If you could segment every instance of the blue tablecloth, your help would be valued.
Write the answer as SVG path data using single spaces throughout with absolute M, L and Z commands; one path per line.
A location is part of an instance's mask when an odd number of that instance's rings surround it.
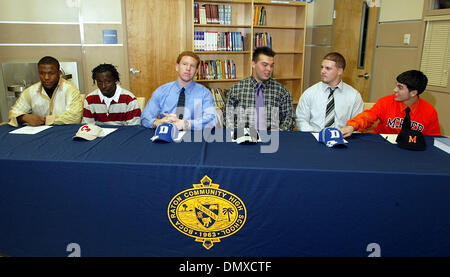
M 67 246 L 74 243 L 80 247 L 82 256 L 189 256 L 204 257 L 355 256 L 370 256 L 374 251 L 383 256 L 450 256 L 450 155 L 434 147 L 432 137 L 427 137 L 427 150 L 417 152 L 402 149 L 387 142 L 380 135 L 355 134 L 350 138 L 348 146 L 341 148 L 329 148 L 317 142 L 311 134 L 298 132 L 279 132 L 279 150 L 270 154 L 261 154 L 261 145 L 240 145 L 229 142 L 152 143 L 153 130 L 140 127 L 121 127 L 106 137 L 90 141 L 72 140 L 80 125 L 54 126 L 35 135 L 16 135 L 8 133 L 15 128 L 0 125 L 0 254 L 14 256 L 66 256 L 71 253 Z M 199 242 L 174 227 L 171 222 L 168 207 L 173 197 L 199 183 L 206 175 L 222 189 L 240 198 L 246 208 L 245 222 L 236 233 L 223 238 L 208 250 Z

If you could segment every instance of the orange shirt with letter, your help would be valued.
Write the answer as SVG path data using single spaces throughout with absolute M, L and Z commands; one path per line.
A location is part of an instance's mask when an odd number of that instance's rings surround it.
M 354 127 L 356 131 L 361 131 L 370 127 L 378 118 L 380 121 L 374 132 L 380 134 L 398 134 L 401 130 L 402 125 L 407 105 L 402 102 L 395 101 L 395 95 L 391 94 L 380 99 L 378 101 L 372 108 L 361 113 L 347 122 L 347 125 L 350 125 Z M 425 135 L 440 136 L 441 134 L 437 113 L 433 106 L 423 99 L 419 98 L 417 102 L 410 107 L 411 126 L 413 130 L 417 130 L 421 132 Z

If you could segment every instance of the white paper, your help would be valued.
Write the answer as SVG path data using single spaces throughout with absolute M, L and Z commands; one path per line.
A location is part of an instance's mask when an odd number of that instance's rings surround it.
M 178 135 L 177 137 L 173 139 L 173 141 L 178 142 L 180 142 L 182 138 L 186 132 L 184 131 L 180 131 L 179 130 Z
M 31 135 L 36 134 L 47 129 L 53 127 L 51 126 L 47 126 L 43 125 L 45 126 L 27 126 L 8 132 L 11 134 L 27 134 Z
M 237 140 L 238 139 L 234 139 L 234 132 L 232 129 L 231 134 L 232 142 L 236 142 Z M 261 142 L 262 140 L 260 134 L 259 136 L 259 131 L 258 133 L 258 138 L 257 142 Z
M 399 134 L 380 134 L 381 137 L 387 141 L 393 144 L 397 144 L 396 140 L 398 135 Z
M 106 136 L 113 132 L 117 130 L 117 128 L 102 128 L 105 135 Z

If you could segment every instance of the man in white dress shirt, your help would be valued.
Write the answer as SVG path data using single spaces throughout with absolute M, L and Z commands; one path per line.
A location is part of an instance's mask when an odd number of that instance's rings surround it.
M 331 52 L 324 57 L 321 66 L 321 81 L 310 87 L 301 95 L 296 111 L 296 123 L 299 131 L 310 132 L 318 132 L 326 127 L 332 127 L 341 128 L 347 125 L 347 121 L 363 111 L 363 101 L 359 92 L 349 85 L 342 81 L 342 75 L 346 65 L 344 57 L 340 54 L 336 52 Z

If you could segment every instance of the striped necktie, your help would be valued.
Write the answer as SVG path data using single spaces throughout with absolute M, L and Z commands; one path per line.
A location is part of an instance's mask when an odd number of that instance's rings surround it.
M 337 88 L 331 88 L 330 86 L 330 93 L 328 97 L 327 108 L 326 106 L 325 123 L 325 128 L 328 127 L 332 126 L 334 124 L 335 116 L 334 102 L 334 98 L 333 94 L 336 89 Z
M 185 88 L 183 87 L 180 92 L 180 93 L 177 105 L 176 114 L 177 114 L 179 119 L 183 119 L 184 115 L 185 97 Z

